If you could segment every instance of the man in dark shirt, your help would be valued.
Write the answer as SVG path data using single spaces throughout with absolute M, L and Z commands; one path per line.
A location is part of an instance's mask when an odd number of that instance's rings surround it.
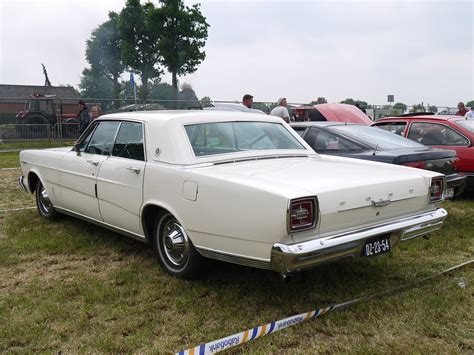
M 91 120 L 90 114 L 85 102 L 83 100 L 79 100 L 79 106 L 80 110 L 77 116 L 77 118 L 79 122 L 79 126 L 78 133 L 81 134 L 83 133 L 89 124 Z

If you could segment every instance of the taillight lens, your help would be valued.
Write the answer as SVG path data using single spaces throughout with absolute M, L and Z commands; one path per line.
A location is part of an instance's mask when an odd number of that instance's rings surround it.
M 433 178 L 431 182 L 430 191 L 430 202 L 435 202 L 442 201 L 444 198 L 445 184 L 445 179 L 443 178 Z
M 317 199 L 314 197 L 309 197 L 307 198 L 302 198 L 291 200 L 290 203 L 288 213 L 288 232 L 297 232 L 306 230 L 314 228 L 316 226 L 317 216 Z
M 416 168 L 425 169 L 426 167 L 426 162 L 422 161 L 418 161 L 420 162 L 413 162 L 403 163 L 402 165 Z

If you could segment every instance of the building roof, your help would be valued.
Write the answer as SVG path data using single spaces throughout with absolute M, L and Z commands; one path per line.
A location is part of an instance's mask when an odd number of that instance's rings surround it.
M 20 85 L 0 84 L 0 98 L 24 99 L 33 94 L 34 93 L 38 93 L 44 95 L 55 95 L 61 99 L 78 99 L 79 97 L 75 92 L 74 88 L 70 87 L 41 86 L 25 85 Z

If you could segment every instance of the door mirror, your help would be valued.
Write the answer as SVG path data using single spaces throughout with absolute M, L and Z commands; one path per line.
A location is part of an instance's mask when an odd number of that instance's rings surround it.
M 79 143 L 75 143 L 73 146 L 73 151 L 75 151 L 79 157 L 81 155 L 80 148 L 79 149 L 80 144 Z

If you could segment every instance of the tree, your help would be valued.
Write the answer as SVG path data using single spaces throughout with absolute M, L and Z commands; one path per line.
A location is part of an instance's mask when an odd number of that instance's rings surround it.
M 410 111 L 411 113 L 418 112 L 425 112 L 425 108 L 423 104 L 415 104 L 417 105 L 413 105 L 411 110 Z
M 399 110 L 403 113 L 406 111 L 407 107 L 407 105 L 399 102 L 397 104 L 396 102 L 393 106 L 394 109 Z
M 178 91 L 178 76 L 195 72 L 198 66 L 205 58 L 205 53 L 202 49 L 205 45 L 208 34 L 208 29 L 209 25 L 200 11 L 200 4 L 195 4 L 190 7 L 184 5 L 183 0 L 160 0 L 162 6 L 154 11 L 153 22 L 162 36 L 159 45 L 159 50 L 162 58 L 161 62 L 172 75 L 172 85 L 175 91 L 176 98 Z
M 124 64 L 141 77 L 142 84 L 141 97 L 145 101 L 148 97 L 149 80 L 159 78 L 163 71 L 160 67 L 161 56 L 159 46 L 162 35 L 160 26 L 153 22 L 157 17 L 153 15 L 156 9 L 154 5 L 150 2 L 141 5 L 139 0 L 127 0 L 126 5 L 122 10 L 119 17 L 118 26 L 122 39 L 122 46 L 121 51 Z
M 114 12 L 109 12 L 109 20 L 97 27 L 93 32 L 89 40 L 87 39 L 86 58 L 90 64 L 93 71 L 102 75 L 111 81 L 113 86 L 113 93 L 112 97 L 116 99 L 120 99 L 121 84 L 120 86 L 119 79 L 125 68 L 123 63 L 121 50 L 122 46 L 122 40 L 119 31 L 119 15 Z
M 365 109 L 369 106 L 367 102 L 360 100 L 355 100 L 351 98 L 346 98 L 346 99 L 340 102 L 340 103 L 354 105 L 358 104 L 360 107 Z
M 471 100 L 466 103 L 466 107 L 472 107 L 470 108 L 474 107 L 474 100 Z
M 172 86 L 168 83 L 164 83 L 156 81 L 150 85 L 149 98 L 155 100 L 159 101 L 159 103 L 166 108 L 173 108 L 173 94 L 174 90 Z
M 204 96 L 199 100 L 201 107 L 212 107 L 212 101 L 210 97 L 206 96 Z
M 184 109 L 200 107 L 199 101 L 191 85 L 184 82 L 181 88 L 181 92 L 179 94 L 179 108 Z M 173 87 L 173 92 L 175 92 L 174 88 Z
M 438 111 L 438 110 L 437 106 L 433 105 L 430 105 L 429 108 L 429 112 L 435 113 L 435 115 Z
M 80 95 L 85 98 L 103 98 L 112 97 L 114 89 L 111 81 L 104 76 L 99 73 L 95 70 L 89 68 L 85 68 L 82 73 L 81 81 L 79 85 L 80 91 Z

